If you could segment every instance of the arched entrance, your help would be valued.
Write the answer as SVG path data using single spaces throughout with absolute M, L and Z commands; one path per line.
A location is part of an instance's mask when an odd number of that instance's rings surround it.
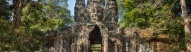
M 102 52 L 102 48 L 101 50 L 102 44 L 102 39 L 100 31 L 100 28 L 96 25 L 95 27 L 94 25 L 94 29 L 90 32 L 89 38 L 90 42 L 90 50 L 91 48 L 90 52 Z

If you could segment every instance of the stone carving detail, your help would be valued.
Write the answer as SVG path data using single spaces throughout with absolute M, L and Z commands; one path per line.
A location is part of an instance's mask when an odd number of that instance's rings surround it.
M 92 0 L 87 2 L 90 4 L 88 5 L 89 7 L 88 6 L 89 10 L 90 15 L 89 13 L 90 16 L 90 20 L 93 22 L 96 22 L 101 21 L 103 16 L 103 12 L 104 8 L 103 9 L 104 4 L 103 6 L 104 0 Z
M 117 9 L 116 1 L 111 1 L 113 0 L 105 1 L 108 2 L 107 6 L 106 4 L 105 6 L 105 2 L 104 0 L 89 0 L 87 1 L 87 5 L 85 5 L 85 0 L 76 0 L 75 9 L 74 7 L 75 11 L 75 15 L 74 19 L 76 24 L 72 27 L 75 29 L 71 30 L 75 32 L 70 34 L 73 34 L 72 37 L 75 36 L 77 36 L 77 38 L 73 38 L 77 40 L 71 41 L 73 42 L 69 45 L 71 45 L 71 50 L 69 51 L 74 52 L 90 52 L 90 43 L 91 41 L 89 39 L 90 33 L 95 27 L 93 26 L 98 26 L 100 32 L 102 37 L 102 43 L 103 47 L 102 51 L 105 52 L 109 52 L 108 45 L 109 44 L 108 41 L 112 41 L 115 42 L 116 46 L 115 46 L 117 50 L 116 51 L 122 52 L 122 42 L 121 44 L 120 39 L 116 39 L 115 37 L 115 40 L 111 39 L 108 38 L 113 36 L 109 36 L 109 34 L 115 35 L 116 34 L 115 31 L 119 25 L 118 25 L 116 20 L 113 19 L 118 18 L 116 15 L 117 15 L 117 12 L 116 7 Z M 111 14 L 106 18 L 103 17 L 106 17 L 106 14 L 105 13 Z M 115 12 L 111 13 L 113 12 L 109 10 L 113 10 Z M 110 11 L 108 12 L 103 12 L 105 11 Z M 109 2 L 114 2 L 114 4 L 112 3 Z M 112 19 L 114 20 L 109 20 Z M 104 23 L 107 22 L 109 23 Z M 108 18 L 110 19 L 107 19 Z M 116 23 L 113 23 L 114 22 Z
M 118 21 L 118 11 L 117 4 L 116 0 L 111 0 L 107 1 L 106 7 L 104 8 L 106 8 L 105 12 L 105 16 L 103 20 L 108 22 L 117 23 Z
M 86 13 L 85 2 L 85 0 L 76 0 L 76 3 L 74 8 L 75 10 L 74 9 L 75 14 L 74 18 L 75 22 L 83 22 L 84 21 L 86 17 L 84 13 Z

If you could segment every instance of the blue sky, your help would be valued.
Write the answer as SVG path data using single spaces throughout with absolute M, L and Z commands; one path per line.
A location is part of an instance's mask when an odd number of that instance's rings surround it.
M 71 15 L 74 15 L 74 12 L 75 0 L 68 0 L 68 3 L 67 1 L 69 8 L 68 6 L 69 11 L 70 9 Z
M 76 0 L 68 0 L 68 3 L 67 1 L 69 8 L 68 6 L 69 11 L 70 9 L 71 15 L 74 15 L 74 9 Z M 85 3 L 87 3 L 87 0 L 85 0 Z

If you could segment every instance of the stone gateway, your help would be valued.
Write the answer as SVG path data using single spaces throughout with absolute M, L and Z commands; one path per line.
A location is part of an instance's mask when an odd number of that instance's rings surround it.
M 157 43 L 161 43 L 160 40 L 159 41 L 159 42 L 154 41 L 154 42 L 151 40 L 156 40 L 152 38 L 156 38 L 153 34 L 155 33 L 151 30 L 152 31 L 144 31 L 147 32 L 149 33 L 145 34 L 148 36 L 144 36 L 145 33 L 142 31 L 140 31 L 135 28 L 121 28 L 119 24 L 118 23 L 118 9 L 116 0 L 106 0 L 108 1 L 100 0 L 87 0 L 87 5 L 85 1 L 86 0 L 76 0 L 75 8 L 75 14 L 74 18 L 75 24 L 69 27 L 63 27 L 62 29 L 58 30 L 48 31 L 44 37 L 49 38 L 47 39 L 43 39 L 45 40 L 44 47 L 48 48 L 47 49 L 47 52 L 151 52 L 161 50 L 163 50 L 157 47 L 159 45 L 169 45 L 164 43 L 160 44 Z M 52 35 L 51 36 L 51 37 L 48 36 Z

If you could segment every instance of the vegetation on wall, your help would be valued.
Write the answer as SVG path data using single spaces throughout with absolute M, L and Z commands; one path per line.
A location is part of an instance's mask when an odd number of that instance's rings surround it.
M 176 48 L 177 46 L 178 48 L 174 50 L 181 50 L 186 49 L 184 41 L 185 34 L 184 31 L 184 25 L 185 23 L 183 21 L 181 9 L 180 2 L 180 0 L 155 0 L 157 1 L 151 0 L 124 0 L 124 4 L 123 2 L 124 8 L 124 14 L 122 20 L 118 23 L 120 23 L 122 27 L 127 27 L 125 28 L 132 27 L 136 27 L 140 29 L 148 29 L 146 28 L 152 29 L 158 34 L 164 34 L 169 36 L 173 41 L 170 41 L 174 44 L 177 44 Z M 190 11 L 189 11 L 191 7 L 189 4 L 191 3 L 191 1 L 187 0 L 186 0 L 187 10 L 188 10 L 188 14 L 190 14 Z M 174 41 L 175 40 L 177 41 Z

